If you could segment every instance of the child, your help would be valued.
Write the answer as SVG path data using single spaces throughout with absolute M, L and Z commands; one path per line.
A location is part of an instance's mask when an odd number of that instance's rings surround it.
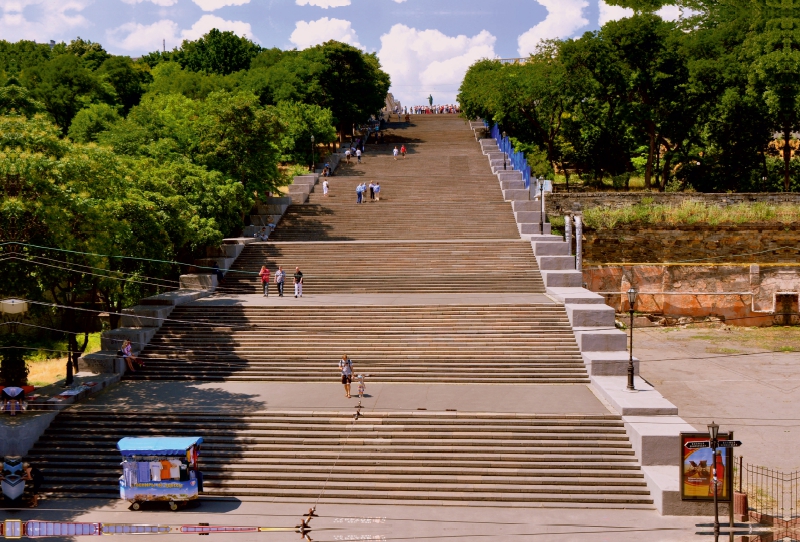
M 363 398 L 365 391 L 365 386 L 364 375 L 361 374 L 357 376 L 358 382 L 358 395 L 360 399 Z

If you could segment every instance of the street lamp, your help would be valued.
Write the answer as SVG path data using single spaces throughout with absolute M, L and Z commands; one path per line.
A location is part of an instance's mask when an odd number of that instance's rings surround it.
M 634 380 L 633 349 L 633 337 L 634 319 L 635 303 L 638 292 L 636 288 L 632 286 L 627 292 L 629 302 L 630 324 L 630 349 L 628 371 L 627 391 L 635 391 Z
M 314 148 L 315 136 L 312 134 L 310 137 L 311 143 L 312 159 L 311 168 L 311 172 L 314 173 L 314 167 L 315 157 Z
M 503 151 L 504 166 L 503 167 L 505 171 L 507 169 L 506 164 L 506 153 L 504 149 L 502 148 L 501 147 L 501 151 Z M 502 134 L 504 145 L 505 147 L 505 142 L 507 135 L 507 134 L 504 130 Z
M 544 178 L 537 178 L 537 182 L 539 186 L 540 196 L 540 235 L 544 235 L 544 221 L 545 207 L 543 194 L 544 190 Z
M 718 487 L 717 464 L 717 447 L 718 441 L 719 425 L 713 421 L 708 426 L 710 441 L 710 445 L 712 450 L 713 478 L 714 510 L 715 510 L 714 529 L 715 540 L 718 539 L 720 532 L 720 528 L 718 508 Z

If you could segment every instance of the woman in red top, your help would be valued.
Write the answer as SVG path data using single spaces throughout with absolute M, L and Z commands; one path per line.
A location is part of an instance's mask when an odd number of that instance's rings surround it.
M 270 279 L 270 272 L 266 266 L 262 266 L 262 267 L 259 273 L 261 280 L 263 288 L 263 295 L 264 297 L 268 296 L 269 285 Z
M 400 151 L 404 159 L 406 158 L 407 149 L 406 149 L 405 145 L 402 145 Z

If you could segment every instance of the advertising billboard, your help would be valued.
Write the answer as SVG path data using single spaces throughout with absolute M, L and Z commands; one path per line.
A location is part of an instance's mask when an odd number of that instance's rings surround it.
M 707 501 L 713 501 L 714 497 L 713 488 L 713 472 L 712 468 L 716 459 L 718 481 L 717 494 L 718 502 L 730 502 L 732 493 L 733 465 L 733 448 L 718 449 L 718 455 L 714 458 L 712 449 L 708 447 L 692 448 L 685 445 L 694 442 L 701 443 L 710 441 L 708 433 L 681 433 L 681 461 L 680 476 L 681 496 L 682 500 Z M 731 434 L 719 433 L 718 440 L 725 440 L 732 438 Z

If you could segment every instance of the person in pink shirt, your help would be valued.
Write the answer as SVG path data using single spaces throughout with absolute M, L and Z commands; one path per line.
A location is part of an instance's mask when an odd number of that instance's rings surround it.
M 263 288 L 263 296 L 266 297 L 268 296 L 270 277 L 270 272 L 266 266 L 262 266 L 262 267 L 259 273 L 261 280 Z

